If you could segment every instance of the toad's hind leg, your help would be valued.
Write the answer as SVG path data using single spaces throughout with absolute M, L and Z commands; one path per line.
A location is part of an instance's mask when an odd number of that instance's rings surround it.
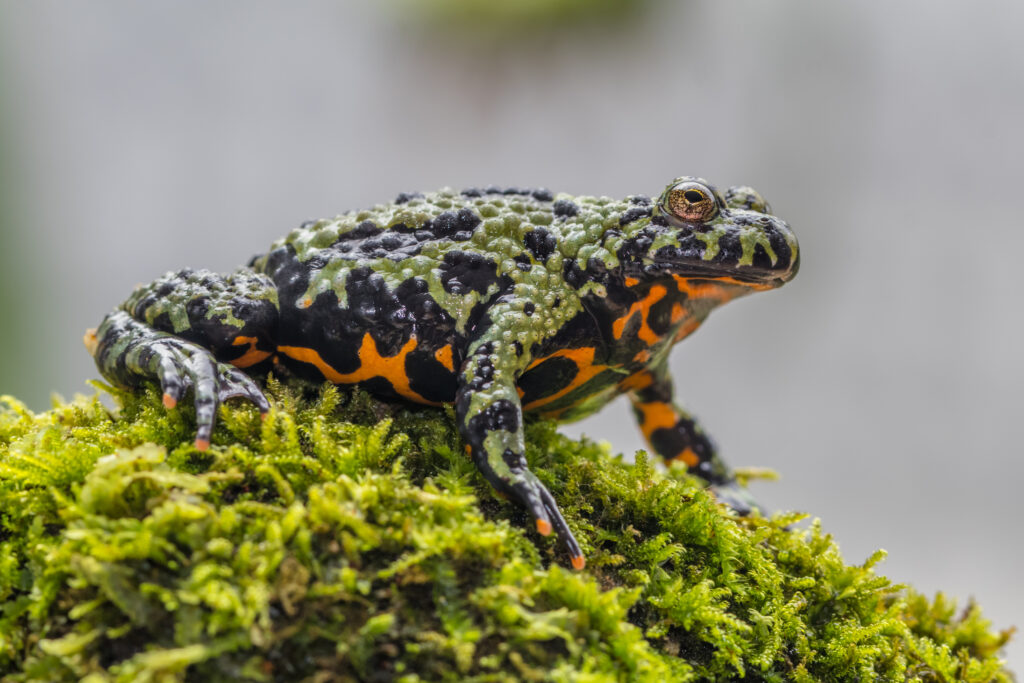
M 204 450 L 209 444 L 219 404 L 228 398 L 242 397 L 252 402 L 265 414 L 269 409 L 269 403 L 253 380 L 240 369 L 259 365 L 270 357 L 277 320 L 276 290 L 266 277 L 242 269 L 225 277 L 204 271 L 186 271 L 168 274 L 149 285 L 139 287 L 120 308 L 107 316 L 96 331 L 88 333 L 85 340 L 103 376 L 120 386 L 135 387 L 149 381 L 158 382 L 163 390 L 165 407 L 173 408 L 189 389 L 193 389 L 197 418 L 196 446 Z
M 746 489 L 739 485 L 734 475 L 719 457 L 713 442 L 705 433 L 694 417 L 673 402 L 672 382 L 665 367 L 645 372 L 633 379 L 634 387 L 630 394 L 634 412 L 645 438 L 653 450 L 667 462 L 683 462 L 690 472 L 707 481 L 718 499 L 743 515 L 749 514 L 753 508 L 759 507 Z

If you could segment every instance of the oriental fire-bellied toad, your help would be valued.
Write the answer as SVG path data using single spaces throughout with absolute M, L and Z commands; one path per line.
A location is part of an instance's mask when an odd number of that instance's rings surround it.
M 85 340 L 103 376 L 125 387 L 159 381 L 169 410 L 191 389 L 197 413 L 197 449 L 208 448 L 219 402 L 243 396 L 265 413 L 270 405 L 251 376 L 280 363 L 298 375 L 339 384 L 358 384 L 376 396 L 432 405 L 453 404 L 467 452 L 487 481 L 529 510 L 541 535 L 557 531 L 577 569 L 585 559 L 552 494 L 526 466 L 523 412 L 570 421 L 589 414 L 623 393 L 629 395 L 646 441 L 666 461 L 679 460 L 714 487 L 719 497 L 742 511 L 749 500 L 693 418 L 674 404 L 667 359 L 672 346 L 698 328 L 713 308 L 747 293 L 776 288 L 797 274 L 798 244 L 786 223 L 771 215 L 767 203 L 749 187 L 733 187 L 723 194 L 702 179 L 685 177 L 672 181 L 656 201 L 637 194 L 621 200 L 498 187 L 400 195 L 394 202 L 302 225 L 245 266 L 228 275 L 189 270 L 175 271 L 139 288 Z

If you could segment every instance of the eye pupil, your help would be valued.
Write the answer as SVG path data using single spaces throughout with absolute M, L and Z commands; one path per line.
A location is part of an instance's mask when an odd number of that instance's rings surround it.
M 684 192 L 684 197 L 689 201 L 694 203 L 699 202 L 704 200 L 705 198 L 703 194 L 697 190 L 689 189 Z

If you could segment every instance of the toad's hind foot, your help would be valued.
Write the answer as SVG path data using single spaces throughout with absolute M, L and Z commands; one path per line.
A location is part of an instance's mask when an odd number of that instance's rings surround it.
M 264 416 L 270 409 L 269 402 L 254 381 L 239 369 L 216 360 L 210 351 L 190 342 L 153 329 L 119 311 L 108 316 L 95 335 L 95 358 L 104 375 L 125 386 L 137 386 L 146 381 L 158 381 L 163 392 L 163 404 L 168 409 L 174 409 L 189 389 L 193 390 L 197 424 L 195 444 L 200 451 L 209 448 L 218 406 L 229 398 L 240 397 L 253 402 Z

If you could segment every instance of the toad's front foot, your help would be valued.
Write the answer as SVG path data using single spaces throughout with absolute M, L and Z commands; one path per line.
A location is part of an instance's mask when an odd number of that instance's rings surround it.
M 263 416 L 270 410 L 269 402 L 254 381 L 239 369 L 217 361 L 209 351 L 188 341 L 154 330 L 118 310 L 108 316 L 97 331 L 86 335 L 86 343 L 104 374 L 125 386 L 136 386 L 146 381 L 157 381 L 162 386 L 164 406 L 172 410 L 189 390 L 193 389 L 197 423 L 196 446 L 201 451 L 209 447 L 218 405 L 229 398 L 242 397 L 255 404 Z
M 740 516 L 748 516 L 756 509 L 764 513 L 764 507 L 758 504 L 746 488 L 741 486 L 734 478 L 721 483 L 712 484 L 709 488 L 719 502 L 723 503 Z

